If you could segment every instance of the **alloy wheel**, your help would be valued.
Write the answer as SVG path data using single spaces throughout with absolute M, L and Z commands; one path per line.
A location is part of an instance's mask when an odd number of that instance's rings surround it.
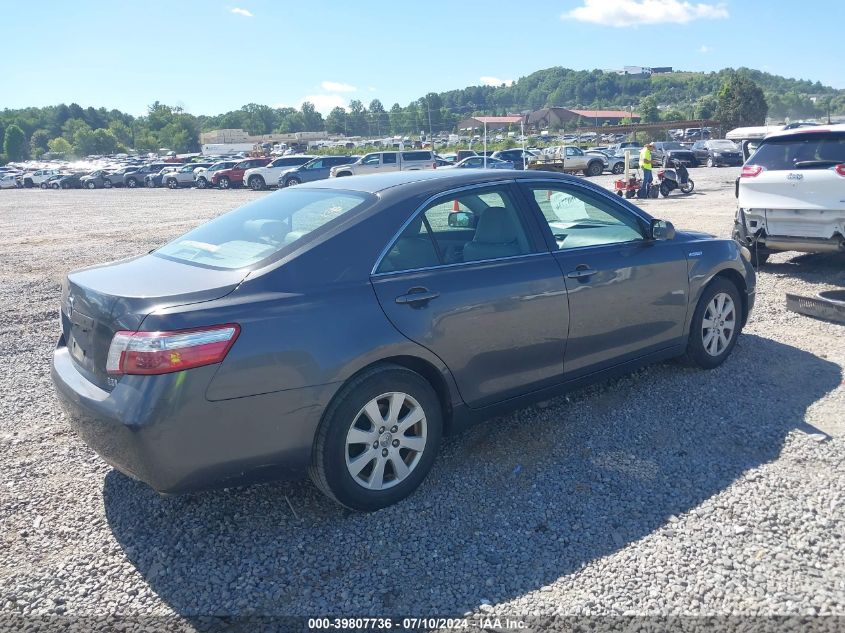
M 388 392 L 373 398 L 359 411 L 347 433 L 345 445 L 345 461 L 349 474 L 358 485 L 369 490 L 383 490 L 393 487 L 406 479 L 418 464 L 425 450 L 427 438 L 427 425 L 425 412 L 420 404 L 411 396 L 402 392 Z
M 704 349 L 709 355 L 715 357 L 720 355 L 727 349 L 736 330 L 736 310 L 733 299 L 726 293 L 722 292 L 715 295 L 709 303 L 704 313 L 702 323 L 702 341 Z

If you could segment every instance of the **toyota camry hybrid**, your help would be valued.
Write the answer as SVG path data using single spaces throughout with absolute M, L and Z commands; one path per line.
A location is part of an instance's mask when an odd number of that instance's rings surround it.
M 80 436 L 113 467 L 167 494 L 308 474 L 324 493 L 349 508 L 370 511 L 397 502 L 418 487 L 432 467 L 441 438 L 472 423 L 657 360 L 683 356 L 704 369 L 719 366 L 731 352 L 754 304 L 755 278 L 747 249 L 732 240 L 682 232 L 582 178 L 505 169 L 400 172 L 326 180 L 278 191 L 225 214 L 145 255 L 71 272 L 62 284 L 61 329 L 51 373 L 67 416 Z

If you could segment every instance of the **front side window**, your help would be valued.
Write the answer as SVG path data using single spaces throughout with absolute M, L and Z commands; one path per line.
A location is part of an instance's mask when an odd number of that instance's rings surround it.
M 378 165 L 380 162 L 380 158 L 379 154 L 371 154 L 364 157 L 361 161 L 363 165 Z
M 550 184 L 531 186 L 531 193 L 550 229 L 559 250 L 574 248 L 631 242 L 644 239 L 641 224 L 634 214 L 616 202 L 603 199 L 596 194 L 571 187 Z
M 458 196 L 448 196 L 432 203 L 411 221 L 382 260 L 377 272 L 392 272 L 502 258 L 527 254 L 533 251 L 519 211 L 508 192 L 503 188 L 494 187 L 465 192 Z
M 223 269 L 246 268 L 275 257 L 310 234 L 326 230 L 345 214 L 365 204 L 371 197 L 353 192 L 291 188 L 255 201 L 221 216 L 172 241 L 156 251 L 155 255 L 183 262 Z

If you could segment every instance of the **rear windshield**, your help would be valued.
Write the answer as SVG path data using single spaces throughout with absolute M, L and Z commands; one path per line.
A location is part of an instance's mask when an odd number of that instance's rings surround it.
M 319 233 L 329 229 L 341 216 L 365 203 L 371 198 L 362 194 L 344 191 L 297 188 L 289 188 L 262 198 L 216 218 L 158 249 L 156 255 L 184 262 L 221 269 L 236 269 L 249 267 L 265 260 L 278 257 L 281 252 L 311 233 Z
M 801 133 L 792 136 L 771 138 L 764 140 L 747 164 L 761 166 L 768 170 L 781 170 L 827 168 L 840 163 L 845 163 L 845 133 Z

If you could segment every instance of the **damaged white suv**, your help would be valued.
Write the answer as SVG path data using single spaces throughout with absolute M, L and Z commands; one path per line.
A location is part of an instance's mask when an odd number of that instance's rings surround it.
M 747 160 L 737 181 L 736 193 L 738 201 L 733 238 L 748 246 L 753 255 L 752 261 L 763 263 L 772 252 L 787 251 L 812 252 L 845 252 L 845 124 L 787 130 L 773 133 L 765 137 L 754 154 Z

